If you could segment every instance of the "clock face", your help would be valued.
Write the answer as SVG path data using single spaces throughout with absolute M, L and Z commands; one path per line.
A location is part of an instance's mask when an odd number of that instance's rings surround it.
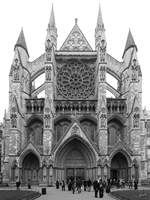
M 94 69 L 89 66 L 85 64 L 74 62 L 76 63 L 67 64 L 63 65 L 59 70 L 57 76 L 57 90 L 59 94 L 68 99 L 85 99 L 89 97 L 94 90 L 95 82 L 95 76 Z

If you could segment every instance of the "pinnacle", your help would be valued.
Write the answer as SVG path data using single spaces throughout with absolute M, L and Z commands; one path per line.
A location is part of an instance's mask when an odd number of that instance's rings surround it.
M 137 51 L 137 47 L 135 43 L 131 32 L 129 28 L 129 31 L 126 43 L 123 55 L 123 58 L 125 53 L 129 48 L 134 47 L 135 47 Z
M 22 27 L 20 34 L 16 43 L 14 49 L 17 47 L 22 47 L 26 52 L 29 57 L 29 55 L 27 47 L 25 40 L 23 29 Z
M 54 12 L 53 5 L 52 3 L 51 16 L 50 14 L 49 26 L 51 27 L 55 27 L 55 21 Z
M 99 4 L 99 8 L 97 20 L 97 27 L 101 27 L 104 28 L 104 25 L 102 15 L 100 3 Z

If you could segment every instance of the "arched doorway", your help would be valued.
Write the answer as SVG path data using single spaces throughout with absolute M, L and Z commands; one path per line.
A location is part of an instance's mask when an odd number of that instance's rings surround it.
M 56 154 L 55 165 L 55 179 L 63 179 L 67 181 L 68 179 L 72 178 L 74 179 L 79 178 L 83 180 L 89 178 L 93 180 L 96 176 L 96 158 L 94 152 L 91 148 L 90 145 L 81 138 L 77 136 L 69 139 L 65 144 L 60 147 Z
M 110 175 L 111 179 L 115 180 L 124 179 L 126 181 L 127 181 L 129 176 L 128 161 L 126 157 L 123 153 L 119 152 L 116 154 L 115 154 L 111 161 L 111 166 Z
M 39 168 L 40 166 L 39 161 L 36 155 L 32 153 L 28 153 L 30 154 L 27 154 L 23 160 L 22 165 L 22 173 L 23 183 L 27 184 L 30 179 L 31 184 L 38 184 L 39 180 L 38 181 L 39 177 L 38 179 L 39 175 Z

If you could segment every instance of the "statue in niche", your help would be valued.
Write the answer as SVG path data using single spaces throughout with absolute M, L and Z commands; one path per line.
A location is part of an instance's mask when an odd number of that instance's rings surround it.
M 50 65 L 47 65 L 46 68 L 46 81 L 51 81 L 51 70 L 52 70 Z
M 134 128 L 138 128 L 139 126 L 140 116 L 139 112 L 139 108 L 137 107 L 136 106 L 134 110 L 133 121 L 133 126 Z
M 50 114 L 45 114 L 44 118 L 45 120 L 45 128 L 50 128 Z
M 106 114 L 102 113 L 100 119 L 101 117 L 101 128 L 106 128 Z
M 137 113 L 135 113 L 133 117 L 133 126 L 134 128 L 138 128 L 139 126 L 139 114 Z
M 100 71 L 100 81 L 104 82 L 105 80 L 105 66 L 101 66 Z
M 105 58 L 106 48 L 106 43 L 104 39 L 101 41 L 100 50 L 100 60 L 101 62 L 105 62 Z
M 11 127 L 13 128 L 17 128 L 17 115 L 15 114 L 11 114 Z
M 133 64 L 131 70 L 132 68 L 132 81 L 136 81 L 138 78 L 138 71 L 137 60 L 135 59 L 133 59 Z
M 16 57 L 15 62 L 15 63 L 13 67 L 13 76 L 15 81 L 18 81 L 19 79 L 19 68 L 18 59 Z
M 51 54 L 53 45 L 50 39 L 47 39 L 45 47 L 46 55 L 46 59 L 47 61 L 51 61 Z

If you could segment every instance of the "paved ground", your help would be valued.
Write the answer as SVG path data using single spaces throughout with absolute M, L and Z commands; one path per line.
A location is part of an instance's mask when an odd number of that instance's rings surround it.
M 78 194 L 77 192 L 74 194 L 73 195 L 71 191 L 63 191 L 62 193 L 61 189 L 57 189 L 57 190 L 53 187 L 48 187 L 47 189 L 46 187 L 47 193 L 46 195 L 40 195 L 42 196 L 36 199 L 39 200 L 95 200 L 100 198 L 95 198 L 94 196 L 94 192 L 86 192 L 82 191 L 82 192 Z M 114 200 L 114 198 L 110 197 L 108 194 L 104 193 L 104 197 L 101 199 L 106 200 Z

